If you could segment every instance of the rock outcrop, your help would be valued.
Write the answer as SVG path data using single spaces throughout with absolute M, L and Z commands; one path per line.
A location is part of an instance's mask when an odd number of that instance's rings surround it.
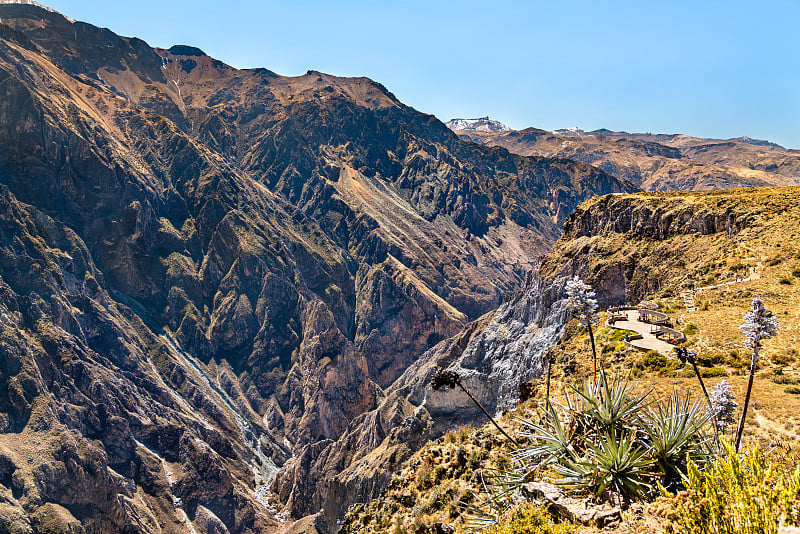
M 495 311 L 469 324 L 461 333 L 438 344 L 413 363 L 387 390 L 378 407 L 354 419 L 339 439 L 307 447 L 288 462 L 276 479 L 275 486 L 282 500 L 299 509 L 318 509 L 316 523 L 332 530 L 351 504 L 376 498 L 389 481 L 394 471 L 418 448 L 458 425 L 482 420 L 484 416 L 460 389 L 431 390 L 430 381 L 437 368 L 446 367 L 459 373 L 466 387 L 489 410 L 499 412 L 510 408 L 518 401 L 520 383 L 540 376 L 545 368 L 544 356 L 558 342 L 569 318 L 563 287 L 565 279 L 547 283 L 532 273 L 521 290 Z M 299 482 L 295 472 L 309 472 L 314 484 Z
M 775 232 L 775 226 L 784 224 L 797 205 L 799 187 L 757 188 L 703 192 L 657 192 L 607 196 L 591 200 L 579 206 L 566 222 L 564 235 L 557 244 L 552 254 L 543 260 L 541 271 L 543 278 L 550 279 L 578 274 L 594 285 L 602 305 L 634 304 L 650 295 L 656 294 L 668 283 L 672 284 L 671 291 L 702 285 L 713 262 L 732 254 L 723 253 L 754 232 Z M 794 220 L 786 226 L 789 239 L 794 235 Z
M 571 498 L 555 485 L 543 482 L 530 482 L 521 485 L 520 490 L 521 496 L 528 500 L 539 502 L 547 508 L 551 513 L 568 521 L 598 528 L 604 528 L 620 522 L 621 518 L 621 512 L 619 508 L 606 504 L 593 504 L 584 499 Z

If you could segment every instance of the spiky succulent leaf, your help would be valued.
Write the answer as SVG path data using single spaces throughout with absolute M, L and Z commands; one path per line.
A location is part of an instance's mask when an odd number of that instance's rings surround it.
M 572 436 L 569 430 L 569 417 L 566 425 L 562 422 L 559 414 L 554 405 L 548 402 L 545 408 L 546 420 L 546 425 L 538 425 L 521 418 L 515 418 L 526 430 L 520 432 L 520 436 L 532 440 L 532 445 L 519 448 L 512 455 L 516 461 L 520 463 L 528 473 L 535 471 L 548 464 L 556 462 L 565 457 L 574 457 L 575 453 Z
M 553 468 L 563 476 L 555 482 L 575 489 L 586 491 L 599 498 L 609 498 L 612 493 L 620 496 L 626 501 L 642 498 L 652 487 L 654 459 L 647 457 L 648 450 L 636 444 L 632 434 L 613 435 L 608 433 L 597 445 L 590 444 L 591 454 L 579 461 L 565 461 Z
M 596 385 L 587 379 L 582 382 L 581 387 L 570 386 L 571 390 L 578 395 L 580 403 L 570 403 L 577 408 L 575 416 L 584 418 L 588 424 L 596 427 L 598 432 L 621 431 L 629 430 L 636 421 L 636 414 L 649 404 L 650 391 L 643 393 L 636 393 L 633 386 L 626 380 L 616 375 L 610 382 L 605 371 L 600 369 L 600 378 Z
M 707 435 L 709 416 L 701 403 L 691 401 L 690 397 L 674 391 L 671 396 L 654 404 L 642 412 L 640 422 L 644 430 L 651 455 L 655 460 L 663 473 L 665 488 L 672 490 L 677 489 L 686 473 L 686 462 L 689 458 L 702 465 L 711 455 L 710 446 L 710 439 Z

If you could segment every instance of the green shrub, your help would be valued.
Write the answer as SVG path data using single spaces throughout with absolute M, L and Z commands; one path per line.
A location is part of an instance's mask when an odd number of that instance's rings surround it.
M 800 386 L 792 385 L 788 386 L 784 389 L 785 393 L 800 395 Z
M 444 438 L 445 443 L 462 443 L 468 440 L 472 431 L 469 427 L 462 425 L 456 429 L 448 431 L 445 435 Z
M 666 532 L 676 534 L 708 533 L 713 534 L 776 534 L 780 525 L 800 523 L 800 508 L 797 501 L 800 496 L 800 465 L 791 472 L 783 472 L 770 462 L 770 457 L 757 447 L 747 449 L 740 458 L 730 443 L 723 438 L 724 455 L 706 466 L 702 473 L 693 462 L 688 462 L 687 489 L 676 496 L 667 497 L 669 508 L 664 515 L 668 521 L 665 527 Z
M 710 367 L 712 368 L 702 369 L 701 371 L 701 375 L 703 378 L 707 378 L 726 377 L 730 375 L 725 369 L 718 367 Z
M 576 527 L 570 524 L 564 523 L 557 524 L 553 522 L 549 515 L 540 507 L 530 503 L 526 503 L 514 509 L 499 523 L 484 530 L 484 534 L 568 534 L 576 532 Z
M 774 354 L 770 356 L 771 362 L 776 365 L 785 366 L 790 364 L 796 360 L 796 356 L 790 352 L 787 352 L 783 354 Z
M 660 370 L 666 367 L 668 363 L 667 357 L 655 350 L 649 350 L 642 356 L 641 363 L 642 368 L 645 368 L 651 370 Z
M 698 330 L 697 326 L 691 323 L 690 323 L 683 329 L 683 333 L 687 335 L 691 335 L 696 334 Z
M 695 378 L 696 376 L 695 372 L 692 366 L 687 364 L 680 369 L 675 373 L 675 377 L 680 378 Z
M 800 268 L 796 268 L 792 270 L 791 274 L 793 277 L 800 278 Z
M 739 356 L 738 351 L 732 350 L 729 354 L 723 361 L 722 363 L 730 366 L 735 367 L 741 368 L 745 363 L 743 359 Z
M 789 376 L 783 375 L 777 375 L 772 377 L 772 381 L 777 384 L 782 385 L 800 385 L 800 377 Z
M 726 357 L 722 353 L 710 352 L 708 353 L 701 353 L 696 356 L 696 360 L 698 365 L 702 367 L 712 367 L 726 361 Z
M 792 283 L 790 279 L 784 277 L 779 280 L 779 283 L 783 285 L 791 285 Z
M 619 342 L 623 340 L 627 335 L 635 334 L 635 332 L 630 330 L 620 329 L 601 329 L 598 333 L 598 337 L 604 336 L 609 341 Z

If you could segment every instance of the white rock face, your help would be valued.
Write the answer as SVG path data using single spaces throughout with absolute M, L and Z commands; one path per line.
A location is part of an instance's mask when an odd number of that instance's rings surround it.
M 453 119 L 447 122 L 446 124 L 450 129 L 455 131 L 460 130 L 490 132 L 494 133 L 511 131 L 512 129 L 501 123 L 491 119 L 487 116 L 482 118 L 472 119 Z
M 519 387 L 521 383 L 542 375 L 545 369 L 545 355 L 561 338 L 570 315 L 564 290 L 565 278 L 548 283 L 533 275 L 528 279 L 524 288 L 508 302 L 499 307 L 487 328 L 474 337 L 461 355 L 449 368 L 459 373 L 466 388 L 489 410 L 499 414 L 515 406 L 519 398 Z M 474 406 L 467 396 L 458 389 L 434 391 L 427 388 L 425 406 L 432 414 L 453 413 L 475 410 Z

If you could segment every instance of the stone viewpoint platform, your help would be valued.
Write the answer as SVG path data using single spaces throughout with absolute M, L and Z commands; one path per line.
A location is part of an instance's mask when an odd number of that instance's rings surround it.
M 624 306 L 608 308 L 609 317 L 606 323 L 606 327 L 634 331 L 638 335 L 626 337 L 624 341 L 626 345 L 641 351 L 655 350 L 667 356 L 673 355 L 675 347 L 686 341 L 686 336 L 681 332 L 666 326 L 669 321 L 669 316 L 662 312 L 652 309 L 635 306 Z

